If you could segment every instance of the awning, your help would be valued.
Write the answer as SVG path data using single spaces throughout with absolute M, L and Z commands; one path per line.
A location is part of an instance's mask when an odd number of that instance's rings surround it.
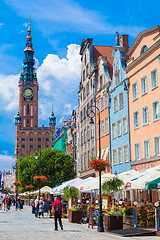
M 160 189 L 160 177 L 152 181 L 147 183 L 146 185 L 145 183 L 145 190 L 159 189 Z

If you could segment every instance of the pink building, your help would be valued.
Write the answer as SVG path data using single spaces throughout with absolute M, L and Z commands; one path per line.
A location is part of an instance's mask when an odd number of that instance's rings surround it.
M 157 26 L 140 33 L 129 50 L 128 54 L 130 58 L 125 69 L 127 71 L 129 82 L 129 103 L 130 135 L 131 164 L 133 169 L 137 170 L 141 170 L 160 164 L 160 113 L 159 109 L 160 95 L 160 32 L 160 26 Z

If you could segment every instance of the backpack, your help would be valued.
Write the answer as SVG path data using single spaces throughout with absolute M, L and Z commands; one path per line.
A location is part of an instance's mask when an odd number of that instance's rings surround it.
M 61 214 L 61 210 L 59 210 L 59 208 L 61 205 L 61 203 L 57 205 L 55 209 L 55 211 L 59 216 Z

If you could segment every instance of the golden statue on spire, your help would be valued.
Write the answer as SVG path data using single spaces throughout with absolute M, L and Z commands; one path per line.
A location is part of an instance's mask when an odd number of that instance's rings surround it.
M 23 51 L 30 50 L 34 51 L 32 47 L 32 39 L 31 34 L 30 21 L 31 19 L 29 15 L 29 22 L 28 33 L 27 40 L 26 49 Z

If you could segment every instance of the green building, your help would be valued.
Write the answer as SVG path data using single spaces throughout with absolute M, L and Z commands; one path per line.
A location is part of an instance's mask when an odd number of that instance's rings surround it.
M 62 151 L 66 153 L 66 140 L 67 136 L 66 131 L 66 127 L 63 127 L 56 130 L 56 135 L 53 139 L 53 148 L 54 150 L 58 150 Z

